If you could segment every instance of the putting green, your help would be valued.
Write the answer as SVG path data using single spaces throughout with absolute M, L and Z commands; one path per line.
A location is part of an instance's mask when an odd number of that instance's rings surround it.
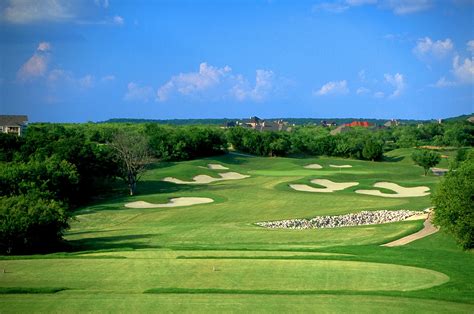
M 292 260 L 238 259 L 232 259 L 128 259 L 124 258 L 92 259 L 22 260 L 0 262 L 0 268 L 6 269 L 7 273 L 3 274 L 2 285 L 6 287 L 64 287 L 77 290 L 112 291 L 118 292 L 143 291 L 154 288 L 222 289 L 257 290 L 278 290 L 309 291 L 315 290 L 388 291 L 406 291 L 423 289 L 442 284 L 448 281 L 449 277 L 439 272 L 422 268 L 388 264 L 347 261 L 325 260 Z

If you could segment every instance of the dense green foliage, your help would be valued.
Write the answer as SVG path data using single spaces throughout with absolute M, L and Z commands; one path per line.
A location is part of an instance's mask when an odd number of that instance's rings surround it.
M 439 163 L 441 159 L 441 157 L 439 153 L 429 150 L 424 149 L 422 150 L 418 150 L 413 153 L 411 157 L 416 164 L 422 167 L 423 167 L 425 176 L 427 175 L 430 168 L 433 167 Z
M 150 139 L 150 147 L 154 156 L 162 160 L 174 160 L 172 161 L 187 160 L 221 154 L 227 149 L 227 142 L 223 132 L 220 128 L 215 127 L 197 126 L 176 127 L 162 126 L 155 124 L 147 124 L 145 128 L 145 132 Z
M 116 176 L 119 171 L 111 150 L 107 146 L 91 141 L 84 129 L 80 126 L 74 127 L 51 124 L 32 125 L 28 128 L 24 137 L 18 138 L 12 135 L 1 135 L 0 140 L 3 145 L 0 150 L 0 197 L 2 197 L 2 224 L 3 231 L 0 235 L 1 252 L 19 252 L 23 253 L 53 248 L 68 225 L 67 219 L 74 208 L 87 202 L 95 193 L 97 185 Z
M 436 210 L 435 223 L 442 227 L 447 229 L 457 240 L 464 249 L 474 248 L 474 157 L 471 153 L 470 157 L 461 163 L 459 167 L 449 172 L 439 186 L 433 198 L 433 200 Z
M 68 228 L 68 219 L 70 215 L 67 211 L 64 204 L 51 199 L 41 197 L 40 195 L 33 193 L 29 193 L 21 195 L 8 197 L 0 197 L 0 252 L 9 254 L 14 253 L 21 253 L 39 251 L 52 251 L 62 238 L 63 231 Z

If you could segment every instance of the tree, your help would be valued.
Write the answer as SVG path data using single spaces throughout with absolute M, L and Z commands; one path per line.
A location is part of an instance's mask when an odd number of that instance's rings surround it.
M 63 232 L 69 227 L 68 222 L 69 215 L 64 204 L 57 201 L 44 198 L 38 193 L 31 192 L 27 194 L 9 197 L 0 197 L 0 251 L 7 254 L 16 253 L 24 253 L 34 251 L 42 251 L 51 250 L 62 238 Z
M 426 176 L 430 168 L 436 165 L 440 162 L 441 158 L 440 154 L 429 150 L 417 150 L 411 156 L 414 162 L 418 165 L 424 168 L 424 175 Z
M 382 158 L 383 154 L 383 144 L 379 142 L 372 138 L 370 138 L 366 140 L 364 147 L 362 151 L 362 155 L 365 159 L 375 161 L 375 160 L 379 160 Z
M 134 195 L 136 189 L 136 185 L 145 169 L 150 162 L 150 155 L 149 151 L 148 140 L 145 136 L 138 133 L 129 131 L 127 132 L 120 130 L 116 132 L 110 145 L 115 150 L 115 155 L 118 161 L 119 171 L 120 175 L 128 185 L 130 195 Z
M 474 176 L 474 158 L 471 157 L 462 163 L 460 167 L 454 171 L 450 171 L 443 180 L 433 196 L 433 202 L 435 209 L 434 223 L 444 228 L 453 235 L 464 249 L 469 249 L 474 247 L 474 182 L 472 179 Z

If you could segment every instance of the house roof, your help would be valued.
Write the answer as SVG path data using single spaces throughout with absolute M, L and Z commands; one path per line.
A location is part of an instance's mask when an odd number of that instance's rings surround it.
M 0 115 L 0 125 L 3 126 L 20 126 L 28 122 L 28 117 L 25 115 Z
M 364 121 L 354 121 L 348 124 L 345 125 L 351 127 L 359 126 L 364 127 L 368 127 L 372 125 L 372 124 L 368 123 L 370 122 Z

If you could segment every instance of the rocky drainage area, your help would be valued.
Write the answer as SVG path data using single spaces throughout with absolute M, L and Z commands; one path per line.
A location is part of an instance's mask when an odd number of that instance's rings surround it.
M 331 228 L 366 225 L 379 224 L 403 221 L 415 215 L 421 215 L 425 213 L 422 211 L 400 210 L 394 211 L 380 210 L 378 211 L 364 211 L 357 213 L 353 213 L 335 216 L 320 216 L 310 219 L 297 219 L 263 222 L 259 222 L 255 224 L 262 227 L 271 228 L 302 229 L 327 228 Z

